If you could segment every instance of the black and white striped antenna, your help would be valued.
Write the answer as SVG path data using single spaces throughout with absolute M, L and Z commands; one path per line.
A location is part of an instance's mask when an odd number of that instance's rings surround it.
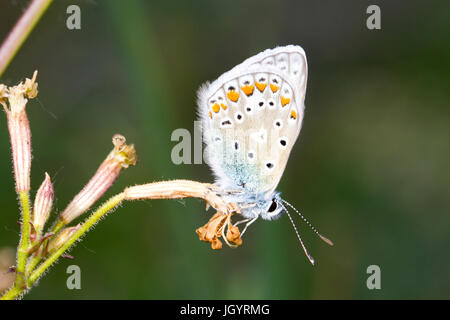
M 305 245 L 291 216 L 289 212 L 285 206 L 281 203 L 280 202 L 281 205 L 284 209 L 295 231 L 301 245 L 305 253 L 305 254 L 313 266 L 315 264 L 315 260 L 314 259 L 308 251 Z M 282 202 L 289 206 L 290 207 L 296 212 L 300 215 L 300 216 L 307 224 L 323 241 L 332 246 L 334 245 L 332 241 L 320 234 L 303 215 L 294 207 L 288 202 L 282 199 Z

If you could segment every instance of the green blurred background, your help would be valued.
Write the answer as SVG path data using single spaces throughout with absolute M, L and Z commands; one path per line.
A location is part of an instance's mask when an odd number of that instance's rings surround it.
M 169 139 L 173 130 L 184 127 L 193 133 L 193 122 L 196 118 L 196 89 L 207 80 L 212 80 L 250 56 L 277 45 L 298 44 L 305 49 L 310 67 L 303 128 L 278 189 L 336 244 L 329 248 L 297 217 L 298 228 L 318 265 L 312 267 L 304 255 L 286 215 L 275 222 L 257 221 L 248 232 L 241 248 L 213 251 L 208 244 L 199 241 L 194 229 L 206 223 L 213 211 L 204 212 L 204 203 L 198 199 L 150 201 L 127 203 L 98 224 L 71 253 L 75 260 L 63 259 L 46 274 L 25 299 L 359 299 L 450 298 L 449 111 L 450 89 L 450 4 L 443 1 L 376 2 L 381 8 L 382 30 L 371 31 L 366 28 L 366 9 L 371 1 L 119 1 L 73 1 L 57 0 L 51 6 L 2 77 L 0 82 L 13 85 L 38 69 L 39 97 L 27 105 L 33 136 L 32 196 L 40 185 L 46 171 L 52 176 L 56 193 L 55 212 L 60 212 L 89 179 L 111 148 L 111 136 L 119 132 L 136 145 L 139 159 L 138 166 L 126 169 L 101 201 L 131 185 L 166 179 L 183 178 L 212 182 L 208 165 L 173 165 L 169 154 L 176 143 Z M 10 147 L 5 117 L 1 114 L 0 139 L 3 155 L 0 159 L 0 207 L 0 247 L 15 247 L 18 242 L 18 212 L 10 159 Z M 28 3 L 23 0 L 7 0 L 0 3 L 0 38 L 4 39 Z M 66 7 L 75 2 L 81 7 L 81 30 L 68 31 Z M 82 275 L 82 290 L 68 290 L 66 268 L 72 264 L 80 265 Z M 373 263 L 381 268 L 381 290 L 367 290 L 367 267 Z

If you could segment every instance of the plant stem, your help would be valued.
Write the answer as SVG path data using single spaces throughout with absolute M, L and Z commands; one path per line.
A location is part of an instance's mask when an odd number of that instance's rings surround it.
M 109 212 L 114 209 L 121 204 L 125 196 L 124 193 L 121 193 L 112 197 L 99 208 L 81 225 L 80 229 L 75 232 L 62 246 L 53 253 L 31 274 L 27 281 L 28 286 L 31 287 L 48 268 L 68 249 L 93 226 L 104 216 Z
M 42 257 L 39 255 L 33 255 L 28 263 L 28 264 L 26 268 L 26 276 L 27 276 L 33 271 L 37 264 L 41 261 Z
M 0 48 L 0 76 L 1 76 L 23 43 L 35 26 L 52 1 L 53 0 L 33 0 L 7 37 Z
M 0 299 L 14 299 L 23 292 L 26 288 L 26 279 L 25 270 L 27 261 L 30 238 L 30 206 L 29 195 L 27 191 L 19 191 L 19 197 L 22 210 L 22 229 L 20 242 L 18 248 L 17 257 L 16 278 L 13 287 L 8 290 Z
M 66 224 L 60 219 L 58 219 L 58 220 L 51 230 L 50 232 L 54 233 L 56 235 Z
M 26 285 L 18 285 L 17 283 L 4 294 L 0 299 L 15 299 L 34 285 L 37 280 L 41 277 L 50 266 L 78 240 L 96 224 L 102 218 L 121 204 L 124 200 L 161 199 L 176 199 L 189 197 L 200 198 L 204 199 L 207 203 L 223 214 L 236 211 L 235 204 L 227 203 L 215 192 L 215 185 L 187 180 L 173 180 L 171 181 L 164 181 L 128 187 L 121 193 L 112 197 L 91 214 L 79 227 L 64 243 L 61 247 L 57 248 L 33 271 L 34 267 L 40 262 L 41 258 L 37 255 L 32 256 L 26 269 L 25 277 L 27 278 Z M 53 230 L 59 230 L 66 224 L 58 222 L 53 228 Z
M 121 204 L 125 196 L 123 192 L 114 196 L 107 201 L 94 212 L 81 226 L 65 243 L 48 257 L 28 278 L 26 283 L 28 288 L 32 286 L 47 269 L 67 250 L 104 216 L 109 212 Z M 24 292 L 27 289 L 16 284 L 5 293 L 0 299 L 1 300 L 11 300 L 16 298 Z M 40 260 L 33 258 L 29 263 L 35 265 Z M 31 273 L 31 264 L 27 271 Z
M 26 267 L 26 273 L 25 271 L 26 276 L 30 276 L 29 275 L 34 269 L 42 259 L 42 256 L 39 254 L 34 254 L 28 262 L 27 266 Z M 58 219 L 57 223 L 52 228 L 51 232 L 55 235 L 66 225 L 62 220 Z M 45 243 L 52 239 L 55 236 L 53 236 L 48 239 L 47 238 L 41 246 L 45 247 Z
M 17 275 L 16 279 L 17 285 L 21 284 L 19 280 L 25 281 L 26 280 L 21 278 L 24 276 L 27 259 L 29 246 L 30 234 L 30 207 L 29 196 L 28 192 L 24 191 L 19 191 L 19 197 L 22 210 L 22 234 L 19 245 L 18 249 L 17 268 Z
M 23 291 L 24 290 L 16 286 L 14 286 L 10 288 L 4 295 L 0 297 L 0 300 L 12 300 L 18 297 Z

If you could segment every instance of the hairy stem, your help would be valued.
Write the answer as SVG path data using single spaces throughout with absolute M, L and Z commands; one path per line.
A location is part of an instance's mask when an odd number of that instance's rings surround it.
M 52 1 L 53 0 L 33 0 L 25 11 L 3 43 L 0 48 L 0 76 L 1 76 L 23 43 L 35 26 Z
M 114 209 L 121 204 L 125 196 L 124 193 L 119 193 L 121 194 L 116 195 L 111 198 L 101 206 L 81 225 L 80 229 L 75 232 L 62 246 L 53 253 L 33 272 L 31 274 L 27 281 L 28 286 L 32 286 L 34 283 L 54 262 L 93 226 L 104 216 L 109 212 Z
M 21 294 L 22 294 L 23 291 L 24 290 L 16 286 L 12 286 L 1 298 L 0 296 L 0 300 L 12 300 L 16 298 Z
M 109 212 L 121 204 L 125 196 L 123 192 L 114 196 L 107 201 L 94 212 L 68 240 L 45 260 L 39 266 L 28 278 L 26 283 L 28 288 L 32 286 L 55 261 L 78 240 L 93 226 L 103 217 Z M 14 299 L 24 293 L 27 288 L 23 286 L 19 286 L 15 285 L 6 292 L 0 299 L 3 300 L 9 300 Z M 34 258 L 29 263 L 36 265 L 39 260 Z M 31 271 L 30 265 L 27 271 Z
M 28 192 L 20 191 L 19 194 L 20 203 L 22 208 L 22 234 L 19 245 L 18 249 L 17 260 L 17 270 L 16 285 L 20 285 L 21 281 L 25 281 L 23 277 L 25 270 L 28 254 L 29 245 L 30 241 L 30 205 Z
M 55 234 L 56 234 L 66 225 L 63 220 L 58 219 L 54 226 L 52 228 L 50 232 L 51 232 Z
M 30 259 L 26 268 L 26 276 L 29 276 L 30 272 L 31 273 L 41 260 L 42 259 L 40 255 L 33 255 Z

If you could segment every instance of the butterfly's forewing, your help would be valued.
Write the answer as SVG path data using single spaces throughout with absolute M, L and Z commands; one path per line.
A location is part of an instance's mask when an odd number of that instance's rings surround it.
M 248 59 L 222 76 L 212 84 L 202 87 L 199 92 L 200 113 L 204 132 L 204 141 L 207 146 L 207 160 L 218 180 L 217 183 L 223 187 L 232 189 L 240 187 L 257 194 L 273 191 L 281 178 L 291 150 L 300 131 L 303 114 L 306 83 L 306 59 L 300 47 L 289 46 L 266 51 Z

